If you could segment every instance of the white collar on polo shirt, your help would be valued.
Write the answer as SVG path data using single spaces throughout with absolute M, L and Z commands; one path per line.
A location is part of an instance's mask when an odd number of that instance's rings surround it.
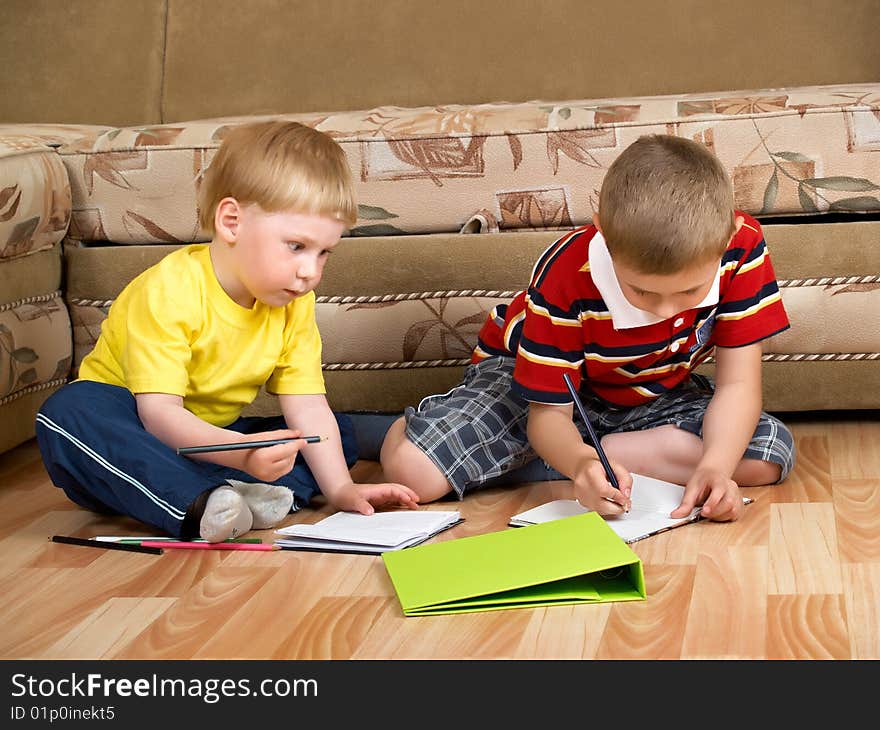
M 589 265 L 592 279 L 608 308 L 611 315 L 614 328 L 618 330 L 640 327 L 664 321 L 661 317 L 635 307 L 625 297 L 620 287 L 604 237 L 598 230 L 589 243 Z M 703 301 L 696 305 L 695 309 L 718 304 L 721 269 L 719 265 L 713 284 Z

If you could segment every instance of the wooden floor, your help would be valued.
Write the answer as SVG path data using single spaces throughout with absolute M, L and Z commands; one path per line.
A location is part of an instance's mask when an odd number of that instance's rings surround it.
M 875 412 L 790 417 L 800 457 L 796 469 L 783 485 L 745 490 L 755 501 L 736 524 L 700 522 L 633 544 L 644 565 L 648 596 L 643 602 L 512 610 L 438 617 L 404 618 L 380 557 L 291 552 L 253 553 L 167 550 L 161 557 L 49 543 L 50 535 L 143 534 L 150 531 L 128 519 L 100 517 L 76 507 L 48 481 L 34 441 L 0 456 L 0 659 L 160 659 L 605 658 L 880 659 L 880 416 Z M 467 521 L 436 539 L 448 539 L 504 529 L 510 515 L 549 499 L 570 496 L 567 481 L 491 491 L 433 508 L 460 510 Z M 355 468 L 365 481 L 379 481 L 378 465 L 365 461 Z M 329 512 L 310 508 L 286 521 L 314 521 Z M 255 532 L 267 542 L 272 532 Z

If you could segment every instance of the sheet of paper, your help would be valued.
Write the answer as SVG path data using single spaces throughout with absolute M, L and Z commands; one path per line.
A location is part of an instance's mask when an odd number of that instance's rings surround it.
M 632 507 L 629 513 L 605 518 L 610 527 L 627 543 L 635 542 L 663 530 L 693 521 L 699 517 L 700 509 L 696 508 L 687 516 L 680 518 L 671 518 L 670 513 L 679 506 L 684 492 L 683 486 L 633 473 Z M 572 500 L 555 500 L 514 516 L 510 521 L 510 525 L 521 526 L 554 520 L 591 511 Z
M 339 511 L 314 524 L 295 524 L 275 531 L 284 538 L 294 538 L 297 545 L 313 545 L 337 550 L 340 544 L 351 544 L 363 548 L 369 546 L 392 549 L 411 544 L 437 532 L 460 519 L 460 512 L 426 510 L 403 510 L 399 511 L 378 512 L 370 515 Z
M 286 548 L 324 552 L 346 552 L 380 554 L 387 551 L 402 549 L 412 544 L 417 544 L 425 539 L 425 537 L 413 538 L 392 546 L 367 543 L 349 542 L 285 537 L 274 540 L 274 543 L 282 548 Z

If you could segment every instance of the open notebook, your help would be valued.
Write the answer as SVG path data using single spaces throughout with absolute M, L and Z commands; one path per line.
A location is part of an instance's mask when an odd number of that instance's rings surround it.
M 402 549 L 421 543 L 463 521 L 458 511 L 402 510 L 375 513 L 370 515 L 346 512 L 337 512 L 314 524 L 295 524 L 275 531 L 280 537 L 274 543 L 283 549 L 366 554 L 378 554 Z
M 685 490 L 683 486 L 633 473 L 632 507 L 630 512 L 616 516 L 605 517 L 606 523 L 628 544 L 659 533 L 701 519 L 700 508 L 696 508 L 683 518 L 670 518 L 670 513 L 679 506 Z M 510 519 L 509 524 L 516 527 L 538 524 L 591 511 L 574 500 L 559 499 L 543 504 L 514 516 Z M 751 498 L 742 498 L 745 504 L 752 502 Z

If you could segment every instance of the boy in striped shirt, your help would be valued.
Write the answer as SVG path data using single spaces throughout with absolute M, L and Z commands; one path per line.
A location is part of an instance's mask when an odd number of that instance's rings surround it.
M 594 222 L 560 237 L 537 260 L 527 289 L 489 313 L 462 384 L 446 394 L 430 396 L 392 425 L 383 443 L 381 459 L 387 478 L 411 487 L 425 503 L 453 491 L 460 497 L 477 488 L 527 480 L 566 478 L 573 480 L 575 496 L 582 505 L 609 516 L 628 509 L 633 472 L 685 485 L 685 495 L 674 516 L 683 516 L 699 504 L 705 517 L 719 521 L 736 520 L 743 508 L 739 487 L 777 483 L 788 474 L 794 463 L 793 437 L 781 421 L 761 411 L 761 341 L 790 327 L 758 221 L 734 208 L 732 185 L 721 163 L 704 146 L 683 138 L 655 134 L 639 138 L 614 161 L 604 178 Z M 567 372 L 583 399 L 621 488 L 612 488 L 582 423 L 573 421 L 573 405 L 562 375 Z M 692 370 L 712 354 L 715 360 L 714 382 Z

